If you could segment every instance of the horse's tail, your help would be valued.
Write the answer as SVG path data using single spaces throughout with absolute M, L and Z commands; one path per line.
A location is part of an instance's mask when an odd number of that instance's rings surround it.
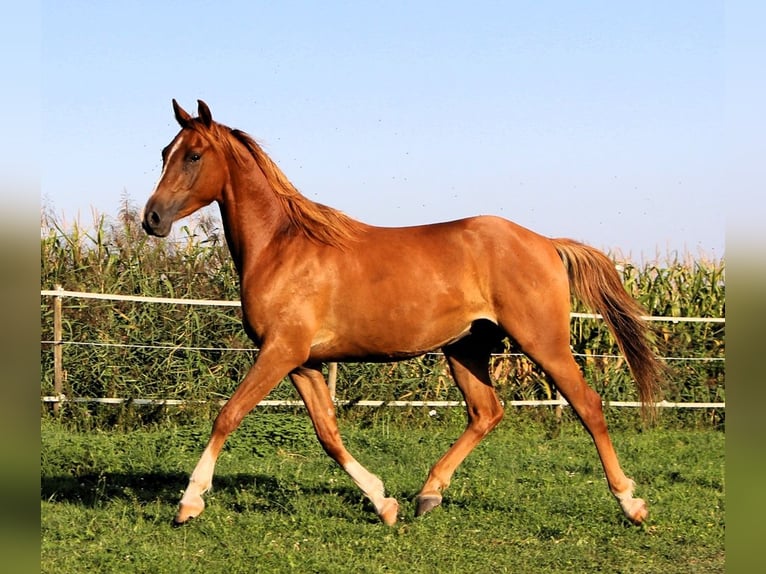
M 638 388 L 643 414 L 651 416 L 655 410 L 649 407 L 657 400 L 662 380 L 666 373 L 666 367 L 655 354 L 650 344 L 651 332 L 643 318 L 644 310 L 626 291 L 612 261 L 604 253 L 590 246 L 568 239 L 552 239 L 553 243 L 566 268 L 573 294 L 580 300 L 603 317 L 627 361 Z

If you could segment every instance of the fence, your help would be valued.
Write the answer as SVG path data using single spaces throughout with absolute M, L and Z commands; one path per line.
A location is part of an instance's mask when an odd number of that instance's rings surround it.
M 63 345 L 106 345 L 102 343 L 92 343 L 80 341 L 64 341 L 63 336 L 63 319 L 62 300 L 67 297 L 84 299 L 197 306 L 241 307 L 240 301 L 228 301 L 118 295 L 72 291 L 68 291 L 57 285 L 54 290 L 41 290 L 41 297 L 52 297 L 53 317 L 53 340 L 42 340 L 40 344 L 53 346 L 54 395 L 41 396 L 42 403 L 53 403 L 54 412 L 58 411 L 60 404 L 65 402 L 84 403 L 121 404 L 129 402 L 136 405 L 179 405 L 192 402 L 188 400 L 99 397 L 67 397 L 63 392 L 64 382 Z M 463 401 L 387 401 L 373 400 L 335 401 L 339 404 L 353 404 L 358 406 L 431 407 L 451 407 L 464 405 Z M 724 318 L 645 316 L 644 320 L 675 323 L 726 323 Z M 655 405 L 660 408 L 706 408 L 725 409 L 725 402 L 674 402 L 662 400 Z M 548 400 L 521 400 L 503 401 L 508 406 L 553 406 L 560 408 L 569 404 L 558 392 L 556 398 Z M 258 405 L 267 406 L 302 406 L 302 401 L 282 400 L 264 400 Z M 337 375 L 337 363 L 331 363 L 328 372 L 328 383 L 334 400 Z M 664 357 L 668 360 L 705 361 L 724 361 L 723 357 Z M 609 401 L 609 406 L 622 407 L 639 407 L 640 403 L 636 401 Z M 601 315 L 589 313 L 571 313 L 572 318 L 601 319 Z M 206 350 L 236 350 L 243 351 L 252 349 L 227 349 L 207 348 Z M 118 344 L 107 344 L 111 346 L 127 346 Z

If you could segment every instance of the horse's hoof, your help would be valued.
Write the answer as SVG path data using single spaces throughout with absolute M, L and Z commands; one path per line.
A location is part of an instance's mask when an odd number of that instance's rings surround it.
M 439 506 L 442 502 L 442 496 L 438 494 L 432 494 L 430 495 L 418 495 L 416 498 L 417 505 L 415 515 L 417 517 L 427 513 Z
M 635 525 L 641 525 L 646 519 L 648 515 L 648 509 L 644 500 L 639 498 L 635 498 L 621 503 L 625 516 Z
M 385 498 L 381 511 L 378 514 L 382 522 L 388 526 L 392 526 L 397 522 L 399 505 L 395 498 Z
M 189 517 L 184 521 L 179 521 L 179 518 L 177 514 L 173 519 L 170 525 L 174 528 L 178 528 L 183 526 L 191 521 L 193 517 Z
M 173 520 L 174 526 L 180 526 L 195 518 L 201 514 L 205 506 L 204 500 L 200 497 L 196 497 L 198 499 L 191 502 L 181 502 L 177 513 Z

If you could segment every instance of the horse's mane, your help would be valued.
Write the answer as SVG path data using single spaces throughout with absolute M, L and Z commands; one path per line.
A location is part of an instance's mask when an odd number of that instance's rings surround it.
M 241 130 L 229 128 L 214 122 L 210 132 L 231 149 L 236 159 L 239 152 L 226 136 L 230 136 L 243 145 L 256 162 L 277 198 L 291 229 L 300 232 L 312 241 L 332 246 L 343 247 L 356 238 L 361 230 L 362 224 L 338 210 L 310 200 L 301 194 L 280 169 L 251 136 Z

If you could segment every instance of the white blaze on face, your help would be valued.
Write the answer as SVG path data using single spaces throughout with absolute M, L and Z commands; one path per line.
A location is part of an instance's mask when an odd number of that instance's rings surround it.
M 173 155 L 177 152 L 180 147 L 182 142 L 183 136 L 179 136 L 168 152 L 165 159 L 162 169 L 162 171 L 153 192 L 154 193 L 156 192 L 160 184 L 163 180 L 165 176 L 167 169 L 171 162 Z

